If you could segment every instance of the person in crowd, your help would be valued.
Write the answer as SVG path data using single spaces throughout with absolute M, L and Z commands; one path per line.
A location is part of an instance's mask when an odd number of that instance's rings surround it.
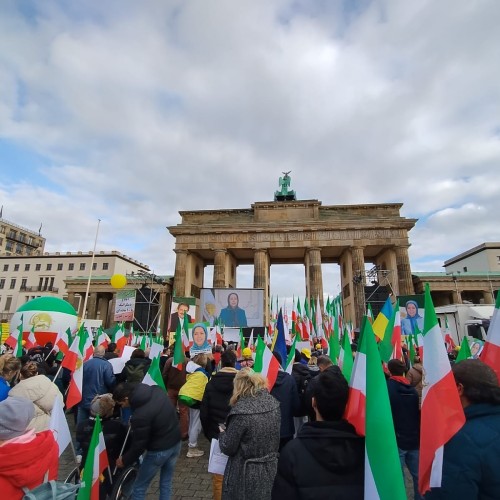
M 209 441 L 219 438 L 219 424 L 224 423 L 230 410 L 229 401 L 233 391 L 233 384 L 237 371 L 235 367 L 236 359 L 236 355 L 234 351 L 224 351 L 221 355 L 221 368 L 216 374 L 212 376 L 206 386 L 200 410 L 200 418 L 204 434 Z M 213 474 L 213 494 L 214 500 L 221 500 L 222 492 L 222 484 L 223 476 L 218 474 Z
M 192 318 L 189 314 L 190 307 L 188 303 L 180 302 L 177 306 L 177 312 L 170 314 L 170 323 L 169 332 L 175 332 L 179 323 L 182 329 L 184 325 L 184 318 L 187 314 L 187 322 L 192 324 Z
M 305 403 L 305 395 L 307 387 L 312 377 L 311 373 L 308 367 L 308 361 L 311 356 L 310 349 L 305 348 L 300 351 L 295 350 L 295 355 L 294 362 L 292 366 L 292 377 L 294 378 L 298 391 L 300 406 L 300 416 L 294 417 L 295 435 L 297 433 L 306 419 L 304 418 L 307 414 Z
M 226 425 L 220 427 L 219 444 L 221 451 L 229 457 L 224 474 L 222 494 L 222 500 L 235 500 L 250 499 L 269 500 L 271 496 L 271 491 L 274 478 L 276 474 L 278 453 L 280 437 L 280 413 L 279 402 L 268 393 L 267 386 L 267 379 L 247 367 L 235 374 L 233 393 L 230 400 L 231 409 L 226 420 Z
M 164 343 L 164 348 L 160 356 L 159 363 L 159 367 L 161 372 L 163 373 L 163 370 L 165 366 L 166 362 L 172 355 L 172 351 L 168 345 L 168 343 Z
M 20 370 L 20 382 L 10 390 L 9 396 L 23 397 L 31 401 L 34 405 L 35 411 L 35 416 L 27 428 L 40 432 L 49 429 L 50 419 L 53 407 L 56 399 L 62 400 L 62 396 L 57 386 L 45 375 L 38 373 L 39 365 L 33 361 L 29 361 Z
M 241 359 L 237 361 L 239 362 L 240 368 L 252 368 L 254 365 L 253 353 L 249 347 L 245 347 L 241 352 Z
M 188 359 L 184 358 L 181 369 L 179 369 L 173 365 L 173 357 L 170 357 L 166 362 L 162 372 L 162 376 L 167 392 L 169 398 L 173 406 L 178 409 L 181 435 L 181 439 L 184 440 L 188 439 L 189 417 L 189 407 L 179 402 L 179 391 L 186 382 L 186 367 Z
M 82 400 L 78 408 L 77 423 L 87 419 L 90 415 L 90 405 L 94 397 L 97 395 L 108 393 L 112 391 L 116 382 L 112 367 L 109 361 L 104 358 L 105 350 L 104 346 L 100 345 L 94 349 L 93 357 L 84 363 L 83 368 Z
M 231 292 L 227 298 L 227 307 L 223 308 L 220 312 L 219 321 L 222 325 L 229 327 L 247 327 L 247 321 L 246 314 L 245 310 L 239 307 L 239 297 L 237 293 Z
M 311 373 L 312 377 L 319 375 L 320 371 L 318 365 L 317 366 L 318 358 L 322 355 L 319 351 L 314 351 L 316 352 L 312 353 L 311 357 L 308 361 L 308 367 Z
M 135 464 L 141 455 L 145 452 L 133 489 L 132 496 L 134 500 L 145 500 L 147 490 L 155 475 L 160 471 L 159 496 L 160 500 L 169 500 L 171 495 L 173 471 L 180 452 L 181 442 L 179 425 L 175 410 L 164 390 L 158 386 L 150 386 L 142 383 L 136 384 L 120 383 L 113 392 L 113 398 L 121 407 L 130 407 L 132 411 L 132 416 L 130 420 L 131 432 L 131 442 L 126 452 L 116 460 L 116 465 L 120 468 Z
M 18 378 L 21 367 L 21 360 L 9 353 L 0 356 L 0 402 L 6 399 L 15 380 Z
M 207 371 L 207 365 L 211 364 L 207 354 L 197 354 L 186 364 L 186 382 L 179 391 L 179 403 L 186 405 L 189 409 L 188 447 L 187 458 L 201 457 L 205 451 L 198 449 L 198 438 L 202 428 L 200 418 L 200 408 L 206 386 L 209 379 L 209 374 Z
M 413 482 L 414 500 L 422 500 L 418 490 L 418 472 L 420 437 L 420 402 L 417 390 L 413 387 L 405 376 L 406 364 L 402 361 L 398 359 L 392 359 L 387 363 L 390 376 L 387 384 L 398 449 L 402 468 L 406 465 L 412 477 Z
M 403 335 L 410 335 L 424 331 L 423 330 L 423 317 L 419 313 L 419 307 L 416 301 L 412 300 L 408 300 L 405 305 L 406 313 L 406 317 L 401 319 L 401 327 Z
M 78 424 L 76 430 L 76 440 L 79 442 L 82 449 L 82 463 L 85 464 L 86 459 L 97 415 L 100 417 L 102 426 L 103 435 L 106 447 L 106 451 L 111 471 L 115 468 L 116 461 L 124 444 L 127 431 L 126 427 L 119 418 L 115 418 L 115 403 L 112 394 L 104 394 L 95 397 L 92 401 L 90 407 L 90 415 L 89 419 L 83 421 Z M 101 484 L 100 495 L 103 499 L 111 490 L 111 482 L 109 476 L 109 471 L 104 473 L 105 480 Z
M 119 382 L 138 383 L 142 381 L 149 368 L 151 361 L 146 355 L 145 351 L 137 347 L 132 353 L 130 359 L 126 363 L 119 377 Z
M 282 363 L 281 354 L 274 350 L 273 354 L 280 364 L 280 367 L 276 381 L 270 392 L 270 394 L 278 400 L 280 404 L 281 423 L 280 428 L 280 443 L 279 450 L 281 450 L 285 444 L 293 438 L 295 431 L 294 421 L 293 418 L 300 415 L 301 409 L 300 401 L 297 386 L 293 377 L 281 368 Z
M 316 417 L 316 413 L 312 405 L 312 399 L 313 395 L 314 387 L 317 382 L 317 376 L 313 376 L 309 381 L 304 394 L 303 399 L 304 409 L 308 417 L 309 421 L 315 421 Z M 340 371 L 338 367 L 334 366 L 328 355 L 322 355 L 317 358 L 317 366 L 320 374 L 326 370 Z
M 119 357 L 118 353 L 116 351 L 117 347 L 117 343 L 112 342 L 110 343 L 109 343 L 106 349 L 104 357 L 108 360 L 110 359 L 114 359 Z
M 23 488 L 33 489 L 43 483 L 47 475 L 47 480 L 53 480 L 57 479 L 59 460 L 59 449 L 52 432 L 48 430 L 37 433 L 28 427 L 35 414 L 34 404 L 26 398 L 18 397 L 9 397 L 0 403 L 0 490 L 3 498 L 10 500 L 21 500 L 24 496 Z
M 500 499 L 500 477 L 498 473 L 500 466 L 500 388 L 497 376 L 491 368 L 480 360 L 468 359 L 454 364 L 452 368 L 461 402 L 466 418 L 465 425 L 444 445 L 442 479 L 441 488 L 433 488 L 425 496 L 425 500 L 458 499 Z
M 288 443 L 283 449 L 280 455 L 277 472 L 272 491 L 272 500 L 287 500 L 304 499 L 327 500 L 341 498 L 356 500 L 364 498 L 365 439 L 357 435 L 353 426 L 343 419 L 348 397 L 348 385 L 340 370 L 326 369 L 316 378 L 312 401 L 316 417 L 314 422 L 305 423 L 294 440 Z
M 419 400 L 421 403 L 422 392 L 423 386 L 422 382 L 423 376 L 423 368 L 420 356 L 416 355 L 414 358 L 413 363 L 411 367 L 407 372 L 406 377 L 412 386 L 416 389 L 419 396 Z

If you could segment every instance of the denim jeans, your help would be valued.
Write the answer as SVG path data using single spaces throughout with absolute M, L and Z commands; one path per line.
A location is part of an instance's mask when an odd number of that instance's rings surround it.
M 134 484 L 132 496 L 133 500 L 141 500 L 145 499 L 147 490 L 156 473 L 160 470 L 160 500 L 169 500 L 171 495 L 171 486 L 174 468 L 180 453 L 181 445 L 181 441 L 174 446 L 167 450 L 155 451 L 147 451 L 138 472 L 137 478 Z
M 414 500 L 422 500 L 423 497 L 419 494 L 418 489 L 418 480 L 419 458 L 419 450 L 403 450 L 398 448 L 401 465 L 404 473 L 404 468 L 405 463 L 413 479 L 414 495 Z

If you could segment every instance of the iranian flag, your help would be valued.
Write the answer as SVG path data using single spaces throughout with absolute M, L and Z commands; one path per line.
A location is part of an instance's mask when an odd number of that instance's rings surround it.
M 352 373 L 354 361 L 353 360 L 351 343 L 349 335 L 345 328 L 340 347 L 339 363 L 338 364 L 344 376 L 349 383 Z
M 242 356 L 242 352 L 245 347 L 245 341 L 242 329 L 241 327 L 239 331 L 239 336 L 240 338 L 236 353 L 239 360 Z
M 99 489 L 100 483 L 104 480 L 103 473 L 109 465 L 100 417 L 97 414 L 88 452 L 83 471 L 81 487 L 78 493 L 77 500 L 99 500 Z
M 34 331 L 34 326 L 33 326 L 30 331 L 26 340 L 25 347 L 26 350 L 28 350 L 36 346 L 38 344 L 37 343 Z
M 160 387 L 166 391 L 166 390 L 160 369 L 159 364 L 159 355 L 154 357 L 151 363 L 147 373 L 141 383 L 152 386 L 156 385 Z
M 175 340 L 173 356 L 172 366 L 176 367 L 178 370 L 182 370 L 183 365 L 185 357 L 184 354 L 184 345 L 183 347 L 181 328 L 180 322 L 178 322 L 175 334 Z
M 297 339 L 297 335 L 296 335 L 293 342 L 290 350 L 287 357 L 285 365 L 285 371 L 289 374 L 293 373 L 292 372 L 295 356 L 296 347 Z
M 350 388 L 349 398 L 346 409 L 346 418 L 355 427 L 358 434 L 365 436 L 365 478 L 364 495 L 365 499 L 398 500 L 407 498 L 403 479 L 386 382 L 371 323 L 364 317 L 360 346 L 356 359 L 351 380 L 353 383 Z
M 18 308 L 11 320 L 12 325 L 19 325 L 21 314 L 24 318 L 24 327 L 27 328 L 23 331 L 25 338 L 29 333 L 29 329 L 33 324 L 37 345 L 44 345 L 49 341 L 54 344 L 58 332 L 65 331 L 68 327 L 76 331 L 78 317 L 76 311 L 70 303 L 62 299 L 55 297 L 40 297 L 28 301 Z
M 101 325 L 96 332 L 95 346 L 98 346 L 103 345 L 106 349 L 108 346 L 108 342 L 107 337 Z
M 23 314 L 20 318 L 20 323 L 17 328 L 15 332 L 11 332 L 10 335 L 5 342 L 13 351 L 13 355 L 16 357 L 22 357 L 23 353 L 22 339 L 23 335 Z
M 265 344 L 263 340 L 258 335 L 256 351 L 255 363 L 253 368 L 255 372 L 260 373 L 267 378 L 269 391 L 271 391 L 276 381 L 280 366 L 278 360 L 273 355 L 270 349 Z
M 116 349 L 122 356 L 124 348 L 127 344 L 127 338 L 125 335 L 124 323 L 119 323 L 117 330 L 115 333 L 114 337 L 114 341 L 117 345 Z
M 398 298 L 392 311 L 392 314 L 386 327 L 384 335 L 378 345 L 380 356 L 383 362 L 387 363 L 391 358 L 396 359 L 402 359 L 402 349 L 401 328 L 401 324 L 399 304 L 399 300 Z M 413 362 L 412 358 L 411 362 Z
M 419 475 L 419 490 L 422 495 L 431 488 L 441 486 L 444 445 L 458 432 L 465 422 L 465 417 L 449 362 L 440 327 L 438 323 L 428 284 L 425 285 L 425 307 L 423 345 L 424 352 L 423 361 L 423 371 L 425 375 L 425 383 L 423 387 L 421 409 L 421 425 Z
M 56 340 L 54 345 L 58 347 L 59 351 L 65 354 L 68 352 L 69 347 L 71 344 L 72 335 L 71 328 L 67 327 L 66 331 L 58 332 Z
M 82 398 L 83 374 L 83 364 L 88 346 L 92 347 L 92 343 L 89 335 L 86 329 L 80 329 L 62 362 L 62 366 L 69 369 L 72 373 L 67 396 L 66 404 L 67 410 L 80 402 Z
M 485 345 L 480 355 L 480 359 L 494 370 L 497 375 L 497 377 L 500 381 L 500 305 L 500 292 L 497 296 L 494 313 L 489 327 Z
M 324 338 L 325 336 L 323 325 L 323 320 L 322 313 L 319 296 L 318 295 L 315 311 L 315 319 L 316 336 L 320 338 Z

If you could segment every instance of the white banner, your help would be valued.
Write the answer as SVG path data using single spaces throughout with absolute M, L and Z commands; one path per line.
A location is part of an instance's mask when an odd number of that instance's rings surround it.
M 135 304 L 136 290 L 121 290 L 116 293 L 116 299 L 114 315 L 114 321 L 120 321 L 118 322 L 129 321 L 133 321 L 134 319 Z

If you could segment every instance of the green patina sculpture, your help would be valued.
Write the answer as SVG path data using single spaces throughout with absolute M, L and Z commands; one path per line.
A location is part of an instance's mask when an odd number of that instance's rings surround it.
M 280 190 L 275 192 L 274 197 L 274 201 L 281 201 L 296 200 L 296 196 L 295 191 L 289 189 L 291 182 L 291 178 L 289 175 L 291 171 L 283 172 L 284 176 L 279 178 L 279 182 Z

